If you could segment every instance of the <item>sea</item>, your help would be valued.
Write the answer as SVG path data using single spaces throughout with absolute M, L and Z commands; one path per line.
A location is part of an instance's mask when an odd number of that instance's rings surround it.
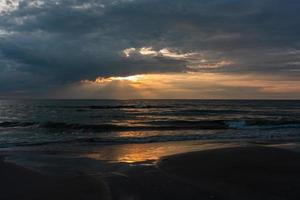
M 9 162 L 43 173 L 65 175 L 91 174 L 121 172 L 133 165 L 152 165 L 162 157 L 179 153 L 252 144 L 299 144 L 300 134 L 300 101 L 276 100 L 0 100 L 0 156 Z
M 296 139 L 300 137 L 300 101 L 278 100 L 0 100 L 0 148 L 9 148 L 41 145 L 45 146 L 58 145 L 62 147 L 66 145 L 104 145 L 177 141 L 198 140 L 269 140 Z

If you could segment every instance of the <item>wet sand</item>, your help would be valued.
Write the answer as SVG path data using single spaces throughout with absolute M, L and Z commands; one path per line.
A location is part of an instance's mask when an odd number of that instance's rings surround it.
M 68 199 L 81 200 L 89 199 L 93 200 L 106 199 L 110 199 L 109 194 L 107 188 L 105 184 L 100 178 L 96 177 L 87 176 L 65 177 L 48 176 L 14 165 L 15 164 L 6 163 L 0 160 L 0 200 L 64 200 Z
M 201 188 L 225 199 L 300 199 L 300 153 L 282 149 L 267 147 L 256 147 L 241 147 L 220 149 L 198 152 L 194 152 L 168 157 L 161 159 L 158 165 L 161 170 L 169 175 L 173 178 Z
M 266 199 L 270 200 L 291 199 L 300 199 L 300 154 L 296 152 L 272 147 L 250 146 L 246 147 L 234 147 L 193 152 L 164 157 L 159 160 L 156 165 L 139 165 L 127 168 L 122 171 L 116 171 L 105 174 L 94 176 L 81 176 L 65 177 L 44 175 L 7 163 L 0 161 L 0 186 L 1 200 L 11 199 L 87 199 L 140 199 L 144 200 L 163 199 L 185 199 L 189 200 L 208 199 Z

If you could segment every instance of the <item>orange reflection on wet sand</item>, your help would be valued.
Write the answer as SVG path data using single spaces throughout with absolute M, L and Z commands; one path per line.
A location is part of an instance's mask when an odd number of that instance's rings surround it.
M 162 143 L 140 144 L 133 144 L 115 145 L 103 147 L 93 152 L 82 155 L 83 156 L 91 159 L 100 160 L 104 160 L 114 162 L 136 163 L 139 162 L 155 161 L 164 156 L 188 152 L 193 151 L 205 150 L 210 149 L 220 148 L 228 146 L 233 146 L 233 144 L 209 143 L 204 143 L 192 141 L 187 142 L 168 142 Z

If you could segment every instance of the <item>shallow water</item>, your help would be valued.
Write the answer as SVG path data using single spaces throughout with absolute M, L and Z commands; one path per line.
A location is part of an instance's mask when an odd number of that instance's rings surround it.
M 163 157 L 187 152 L 207 150 L 221 148 L 231 147 L 243 145 L 244 146 L 250 144 L 232 143 L 209 143 L 197 141 L 183 141 L 179 142 L 148 143 L 142 144 L 126 144 L 110 145 L 90 146 L 87 148 L 83 146 L 80 148 L 64 147 L 64 151 L 56 150 L 47 150 L 44 148 L 26 148 L 26 150 L 23 148 L 16 150 L 6 152 L 5 161 L 13 163 L 44 174 L 71 176 L 83 174 L 89 175 L 102 174 L 106 174 L 125 171 L 132 167 L 147 166 L 152 166 L 156 164 L 157 160 Z

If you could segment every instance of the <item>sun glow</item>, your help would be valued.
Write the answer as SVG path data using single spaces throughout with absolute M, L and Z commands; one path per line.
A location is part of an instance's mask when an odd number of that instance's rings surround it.
M 143 75 L 131 75 L 133 76 L 118 77 L 111 77 L 108 79 L 113 80 L 126 81 L 130 81 L 134 82 L 138 81 L 143 78 Z
M 80 82 L 82 83 L 87 83 L 104 84 L 109 83 L 114 81 L 133 82 L 137 82 L 141 80 L 144 76 L 145 75 L 131 75 L 133 76 L 129 76 L 111 77 L 106 78 L 104 77 L 99 77 L 94 80 L 84 80 Z
M 297 80 L 285 80 L 281 77 L 275 75 L 271 76 L 253 74 L 249 75 L 212 73 L 198 72 L 188 72 L 184 73 L 147 74 L 127 76 L 99 77 L 93 80 L 83 80 L 78 84 L 70 86 L 58 94 L 77 97 L 102 98 L 130 99 L 135 98 L 155 99 L 159 98 L 170 99 L 174 98 L 205 99 L 229 99 L 233 97 L 243 99 L 264 98 L 268 98 L 272 97 L 277 98 L 282 98 L 291 94 L 300 94 L 300 82 Z

